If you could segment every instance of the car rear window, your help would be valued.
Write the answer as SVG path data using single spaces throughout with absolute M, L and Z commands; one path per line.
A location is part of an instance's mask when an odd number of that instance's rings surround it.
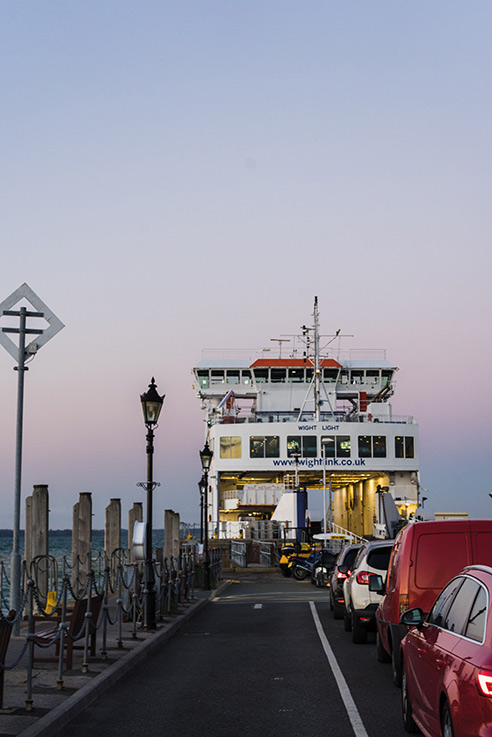
M 368 565 L 379 570 L 386 571 L 388 567 L 389 559 L 391 554 L 392 546 L 382 547 L 376 548 L 369 552 L 367 560 Z
M 358 547 L 348 551 L 344 557 L 343 562 L 343 564 L 348 566 L 350 568 L 353 564 L 359 551 Z

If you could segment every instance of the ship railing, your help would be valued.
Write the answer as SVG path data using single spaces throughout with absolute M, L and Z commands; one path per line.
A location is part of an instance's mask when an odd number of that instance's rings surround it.
M 228 416 L 222 417 L 211 417 L 212 424 L 231 424 L 266 423 L 300 422 L 305 423 L 311 423 L 316 421 L 314 412 L 303 412 L 300 418 L 297 412 L 264 412 L 257 413 L 253 416 L 241 417 Z M 365 422 L 391 424 L 415 424 L 415 418 L 412 416 L 400 415 L 379 415 L 372 413 L 362 413 L 353 415 L 349 415 L 343 412 L 336 412 L 332 413 L 320 413 L 319 422 L 333 423 L 338 422 L 360 423 Z
M 247 545 L 245 541 L 233 540 L 231 542 L 231 562 L 239 567 L 247 567 Z

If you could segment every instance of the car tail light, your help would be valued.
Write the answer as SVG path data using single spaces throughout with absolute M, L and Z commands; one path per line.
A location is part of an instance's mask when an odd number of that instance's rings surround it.
M 482 695 L 492 697 L 492 673 L 484 671 L 477 671 L 477 680 L 479 691 Z
M 347 574 L 340 572 L 338 572 L 337 575 L 337 579 L 340 580 L 344 579 L 348 577 L 348 572 Z
M 399 600 L 399 607 L 400 615 L 404 612 L 409 609 L 409 599 L 408 594 L 403 594 L 405 595 L 400 595 Z
M 368 585 L 369 581 L 369 576 L 374 575 L 367 571 L 359 571 L 356 575 L 356 577 L 357 583 L 361 584 Z

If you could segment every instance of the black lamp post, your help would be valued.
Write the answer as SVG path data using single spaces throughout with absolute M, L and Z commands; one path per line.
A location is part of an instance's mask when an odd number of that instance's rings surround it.
M 207 441 L 204 447 L 200 452 L 203 474 L 202 482 L 204 490 L 203 498 L 204 496 L 204 590 L 211 590 L 210 563 L 209 545 L 208 532 L 208 475 L 213 455 Z
M 205 487 L 206 483 L 203 475 L 198 484 L 200 495 L 200 543 L 203 544 L 203 536 L 204 514 L 204 499 Z
M 145 602 L 144 627 L 147 630 L 156 628 L 155 579 L 153 565 L 152 537 L 153 529 L 153 489 L 160 484 L 153 481 L 153 473 L 154 433 L 163 403 L 165 395 L 161 396 L 157 393 L 154 377 L 153 376 L 147 392 L 140 397 L 144 416 L 144 420 L 147 430 L 147 444 L 146 448 L 147 456 L 147 481 L 145 485 L 147 493 L 147 520 L 146 543 L 145 578 Z

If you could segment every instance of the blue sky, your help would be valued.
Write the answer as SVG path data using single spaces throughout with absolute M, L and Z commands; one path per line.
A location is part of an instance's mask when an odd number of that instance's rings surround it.
M 190 370 L 205 348 L 260 348 L 280 333 L 293 333 L 311 317 L 314 294 L 318 296 L 323 331 L 355 334 L 350 347 L 385 348 L 399 369 L 394 412 L 416 416 L 421 432 L 421 484 L 429 489 L 427 510 L 490 515 L 488 466 L 491 423 L 489 406 L 491 226 L 491 6 L 489 2 L 272 2 L 128 2 L 6 2 L 0 7 L 1 185 L 2 191 L 0 301 L 26 281 L 67 325 L 38 355 L 26 378 L 23 496 L 37 483 L 50 484 L 53 527 L 70 525 L 72 506 L 81 491 L 93 491 L 97 527 L 103 527 L 103 509 L 111 497 L 122 496 L 124 510 L 141 497 L 135 483 L 145 478 L 145 436 L 138 399 L 153 374 L 166 399 L 156 439 L 156 476 L 162 483 L 155 503 L 157 525 L 163 508 L 174 508 L 187 520 L 198 519 L 199 450 L 203 442 L 202 414 L 192 389 Z M 11 356 L 0 351 L 0 527 L 11 527 L 16 381 Z

